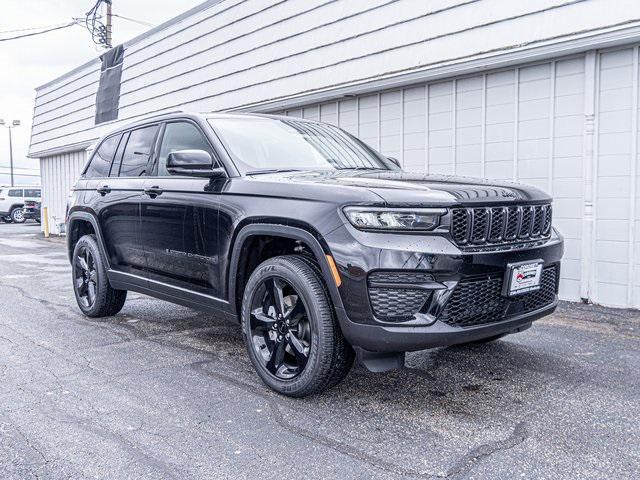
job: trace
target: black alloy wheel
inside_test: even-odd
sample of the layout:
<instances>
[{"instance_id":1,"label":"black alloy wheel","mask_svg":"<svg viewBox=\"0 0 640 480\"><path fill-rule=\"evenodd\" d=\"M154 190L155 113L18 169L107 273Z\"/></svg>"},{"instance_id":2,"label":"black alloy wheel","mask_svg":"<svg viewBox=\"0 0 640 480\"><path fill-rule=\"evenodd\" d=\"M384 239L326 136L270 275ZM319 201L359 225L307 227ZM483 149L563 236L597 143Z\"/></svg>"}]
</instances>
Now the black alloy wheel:
<instances>
[{"instance_id":1,"label":"black alloy wheel","mask_svg":"<svg viewBox=\"0 0 640 480\"><path fill-rule=\"evenodd\" d=\"M330 297L328 289L318 264L313 259L300 255L286 255L268 259L256 267L249 277L243 293L241 323L243 336L249 357L258 375L267 386L279 393L293 397L303 397L321 392L333 387L346 377L354 361L355 353L342 334Z\"/></svg>"},{"instance_id":2,"label":"black alloy wheel","mask_svg":"<svg viewBox=\"0 0 640 480\"><path fill-rule=\"evenodd\" d=\"M274 276L265 279L255 291L252 301L250 317L250 323L251 341L262 366L275 378L284 380L291 379L301 374L307 365L312 339L312 326L307 313L307 308L302 297L296 291L291 284L282 278Z\"/></svg>"},{"instance_id":3,"label":"black alloy wheel","mask_svg":"<svg viewBox=\"0 0 640 480\"><path fill-rule=\"evenodd\" d=\"M109 283L103 255L98 245L95 235L85 235L79 239L74 248L72 259L72 279L75 296L79 307L83 314L89 317L96 318L114 315L121 310L126 300L127 290L115 290Z\"/></svg>"},{"instance_id":4,"label":"black alloy wheel","mask_svg":"<svg viewBox=\"0 0 640 480\"><path fill-rule=\"evenodd\" d=\"M74 282L78 298L85 308L90 309L95 303L96 299L98 274L96 266L96 262L92 254L88 248L84 247L79 249L77 256L75 257Z\"/></svg>"}]
</instances>

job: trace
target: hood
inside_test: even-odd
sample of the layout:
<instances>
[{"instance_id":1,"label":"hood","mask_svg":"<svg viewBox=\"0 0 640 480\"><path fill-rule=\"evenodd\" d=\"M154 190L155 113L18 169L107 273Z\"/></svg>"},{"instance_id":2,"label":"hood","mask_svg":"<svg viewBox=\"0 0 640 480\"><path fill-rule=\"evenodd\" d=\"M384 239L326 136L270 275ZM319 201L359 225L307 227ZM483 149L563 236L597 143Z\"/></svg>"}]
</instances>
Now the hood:
<instances>
[{"instance_id":1,"label":"hood","mask_svg":"<svg viewBox=\"0 0 640 480\"><path fill-rule=\"evenodd\" d=\"M337 171L317 171L291 172L261 175L261 180L282 181L293 184L316 184L355 187L361 187L380 197L385 203L396 206L432 203L445 205L462 204L477 204L498 203L502 204L549 201L551 197L538 188L513 182L490 180L468 177L417 174L399 171L341 170Z\"/></svg>"}]
</instances>

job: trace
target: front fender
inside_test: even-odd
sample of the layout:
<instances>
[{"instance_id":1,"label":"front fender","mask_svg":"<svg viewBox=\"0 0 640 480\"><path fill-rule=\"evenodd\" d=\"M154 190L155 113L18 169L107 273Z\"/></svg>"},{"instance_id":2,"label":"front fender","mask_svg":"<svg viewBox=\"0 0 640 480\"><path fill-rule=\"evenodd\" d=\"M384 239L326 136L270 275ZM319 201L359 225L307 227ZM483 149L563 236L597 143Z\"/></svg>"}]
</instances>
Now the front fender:
<instances>
[{"instance_id":1,"label":"front fender","mask_svg":"<svg viewBox=\"0 0 640 480\"><path fill-rule=\"evenodd\" d=\"M332 274L326 255L330 253L327 247L323 247L320 240L308 231L301 228L278 224L262 224L251 224L241 228L232 246L232 253L228 277L228 291L229 303L232 313L239 316L235 299L237 284L237 275L244 244L253 236L262 235L269 235L288 238L304 242L312 251L318 262L323 277L328 288L332 302L337 309L343 310L342 300Z\"/></svg>"}]
</instances>

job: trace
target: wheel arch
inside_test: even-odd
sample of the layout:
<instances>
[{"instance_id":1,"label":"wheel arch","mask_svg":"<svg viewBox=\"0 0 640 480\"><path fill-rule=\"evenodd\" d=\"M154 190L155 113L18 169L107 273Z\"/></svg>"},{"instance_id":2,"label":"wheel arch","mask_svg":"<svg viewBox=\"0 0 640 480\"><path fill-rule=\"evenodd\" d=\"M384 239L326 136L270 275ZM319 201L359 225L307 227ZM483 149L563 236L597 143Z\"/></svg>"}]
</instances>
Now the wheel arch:
<instances>
[{"instance_id":1,"label":"wheel arch","mask_svg":"<svg viewBox=\"0 0 640 480\"><path fill-rule=\"evenodd\" d=\"M342 308L342 301L326 256L330 254L328 247L322 245L321 241L309 231L301 227L272 223L261 223L259 224L248 224L240 229L232 245L232 252L228 270L227 283L227 291L231 313L240 319L240 312L238 308L240 294L238 278L243 262L243 254L246 248L255 237L267 236L275 238L280 238L302 242L309 248L320 268L324 280L328 288L333 305Z\"/></svg>"},{"instance_id":2,"label":"wheel arch","mask_svg":"<svg viewBox=\"0 0 640 480\"><path fill-rule=\"evenodd\" d=\"M99 227L99 223L94 214L87 212L77 212L71 212L69 216L66 230L67 234L67 252L69 260L72 261L74 248L78 240L84 235L91 233L95 234L97 239L98 247L102 256L104 265L107 270L110 268L108 257L101 231ZM90 231L86 229L86 225L90 225L91 229Z\"/></svg>"}]
</instances>

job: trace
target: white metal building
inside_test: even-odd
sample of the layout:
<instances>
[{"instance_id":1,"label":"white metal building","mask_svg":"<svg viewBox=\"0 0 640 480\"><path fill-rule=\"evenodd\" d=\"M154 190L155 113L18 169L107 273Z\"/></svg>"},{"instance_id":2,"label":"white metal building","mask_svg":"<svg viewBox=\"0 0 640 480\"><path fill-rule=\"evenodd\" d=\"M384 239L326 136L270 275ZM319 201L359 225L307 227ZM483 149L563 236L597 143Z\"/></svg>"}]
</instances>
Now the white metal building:
<instances>
[{"instance_id":1,"label":"white metal building","mask_svg":"<svg viewBox=\"0 0 640 480\"><path fill-rule=\"evenodd\" d=\"M560 297L572 300L586 299L611 306L640 307L640 193L638 189L638 140L640 4L637 0L429 0L220 0L207 2L125 44L117 120L95 125L96 100L101 64L98 58L37 89L30 154L41 161L44 200L53 226L64 217L65 198L86 159L85 149L101 135L117 125L153 113L180 108L194 111L247 110L302 116L339 124L401 162L406 170L514 179L541 187L555 196L554 221L567 238Z\"/></svg>"}]
</instances>

